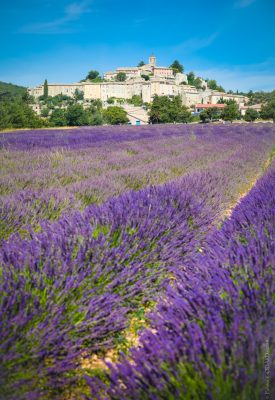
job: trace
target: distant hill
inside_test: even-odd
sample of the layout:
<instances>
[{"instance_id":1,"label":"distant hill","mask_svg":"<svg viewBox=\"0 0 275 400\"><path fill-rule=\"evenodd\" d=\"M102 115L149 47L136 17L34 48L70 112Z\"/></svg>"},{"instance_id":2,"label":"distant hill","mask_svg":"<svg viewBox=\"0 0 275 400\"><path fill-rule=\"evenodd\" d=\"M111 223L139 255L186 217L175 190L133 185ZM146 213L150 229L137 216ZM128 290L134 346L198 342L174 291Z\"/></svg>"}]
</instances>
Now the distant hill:
<instances>
[{"instance_id":1,"label":"distant hill","mask_svg":"<svg viewBox=\"0 0 275 400\"><path fill-rule=\"evenodd\" d=\"M21 96L26 92L26 88L22 86L15 85L11 83L8 83L0 81L0 98L3 97L12 97Z\"/></svg>"}]
</instances>

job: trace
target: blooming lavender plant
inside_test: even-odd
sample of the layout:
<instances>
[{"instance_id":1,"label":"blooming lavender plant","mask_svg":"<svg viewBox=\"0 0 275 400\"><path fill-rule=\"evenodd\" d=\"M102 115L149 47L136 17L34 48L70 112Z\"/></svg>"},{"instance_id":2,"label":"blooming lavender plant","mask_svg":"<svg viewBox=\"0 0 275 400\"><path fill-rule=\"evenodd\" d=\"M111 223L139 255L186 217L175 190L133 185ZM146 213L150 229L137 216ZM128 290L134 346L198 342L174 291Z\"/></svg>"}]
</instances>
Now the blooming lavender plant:
<instances>
[{"instance_id":1,"label":"blooming lavender plant","mask_svg":"<svg viewBox=\"0 0 275 400\"><path fill-rule=\"evenodd\" d=\"M217 229L208 236L203 252L185 264L172 268L177 282L168 287L166 297L159 303L156 311L151 314L152 327L141 335L139 348L132 348L131 360L122 355L118 364L109 364L108 383L104 385L86 376L92 391L92 398L131 399L172 399L176 398L193 399L257 399L264 398L264 344L267 339L274 351L274 319L275 313L274 294L274 245L275 227L274 223L275 163L272 167L235 209L230 219L226 221L221 229Z\"/></svg>"}]
</instances>

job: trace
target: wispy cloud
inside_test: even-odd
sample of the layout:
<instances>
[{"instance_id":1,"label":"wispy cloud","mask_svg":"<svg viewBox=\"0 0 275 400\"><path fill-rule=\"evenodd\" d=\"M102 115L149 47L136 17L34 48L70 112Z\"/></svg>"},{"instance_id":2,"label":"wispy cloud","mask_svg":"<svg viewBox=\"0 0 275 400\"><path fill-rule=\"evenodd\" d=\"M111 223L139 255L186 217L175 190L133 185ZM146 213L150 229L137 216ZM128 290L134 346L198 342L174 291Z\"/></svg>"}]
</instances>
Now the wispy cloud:
<instances>
[{"instance_id":1,"label":"wispy cloud","mask_svg":"<svg viewBox=\"0 0 275 400\"><path fill-rule=\"evenodd\" d=\"M175 46L173 49L174 50L178 52L186 52L195 51L210 46L216 39L219 35L219 32L215 32L209 36L205 37L195 37L187 40Z\"/></svg>"},{"instance_id":2,"label":"wispy cloud","mask_svg":"<svg viewBox=\"0 0 275 400\"><path fill-rule=\"evenodd\" d=\"M244 8L248 7L257 1L255 0L236 0L234 4L234 8Z\"/></svg>"},{"instance_id":3,"label":"wispy cloud","mask_svg":"<svg viewBox=\"0 0 275 400\"><path fill-rule=\"evenodd\" d=\"M253 90L275 90L275 58L267 59L261 63L249 65L238 65L227 67L216 67L203 70L197 71L198 75L211 79L215 79L227 90L231 89L244 91Z\"/></svg>"},{"instance_id":4,"label":"wispy cloud","mask_svg":"<svg viewBox=\"0 0 275 400\"><path fill-rule=\"evenodd\" d=\"M90 7L93 0L82 0L84 1L75 2L68 4L65 8L62 17L55 19L51 21L31 24L23 27L20 31L22 33L50 34L65 33L69 33L73 31L69 25L70 22L78 20L81 16L88 13L92 11Z\"/></svg>"}]
</instances>

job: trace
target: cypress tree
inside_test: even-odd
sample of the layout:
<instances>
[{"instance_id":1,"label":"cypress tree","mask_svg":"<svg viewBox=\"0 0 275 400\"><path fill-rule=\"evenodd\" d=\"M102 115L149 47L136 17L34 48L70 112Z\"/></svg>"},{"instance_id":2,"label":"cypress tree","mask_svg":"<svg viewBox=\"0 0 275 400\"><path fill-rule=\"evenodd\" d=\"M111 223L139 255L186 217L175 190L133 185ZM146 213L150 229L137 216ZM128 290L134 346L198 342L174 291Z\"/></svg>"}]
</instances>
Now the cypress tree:
<instances>
[{"instance_id":1,"label":"cypress tree","mask_svg":"<svg viewBox=\"0 0 275 400\"><path fill-rule=\"evenodd\" d=\"M44 84L44 93L43 93L45 98L49 97L48 96L48 84L47 79L45 79Z\"/></svg>"}]
</instances>

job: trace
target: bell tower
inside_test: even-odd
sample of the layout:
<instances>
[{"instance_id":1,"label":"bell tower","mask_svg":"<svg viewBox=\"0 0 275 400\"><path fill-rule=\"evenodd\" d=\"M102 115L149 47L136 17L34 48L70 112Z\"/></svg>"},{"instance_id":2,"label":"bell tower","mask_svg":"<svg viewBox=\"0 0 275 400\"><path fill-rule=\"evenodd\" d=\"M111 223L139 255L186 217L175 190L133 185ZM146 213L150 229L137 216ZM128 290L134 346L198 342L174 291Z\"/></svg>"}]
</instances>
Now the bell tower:
<instances>
[{"instance_id":1,"label":"bell tower","mask_svg":"<svg viewBox=\"0 0 275 400\"><path fill-rule=\"evenodd\" d=\"M156 58L154 54L151 54L149 58L149 64L155 67L156 65Z\"/></svg>"}]
</instances>

